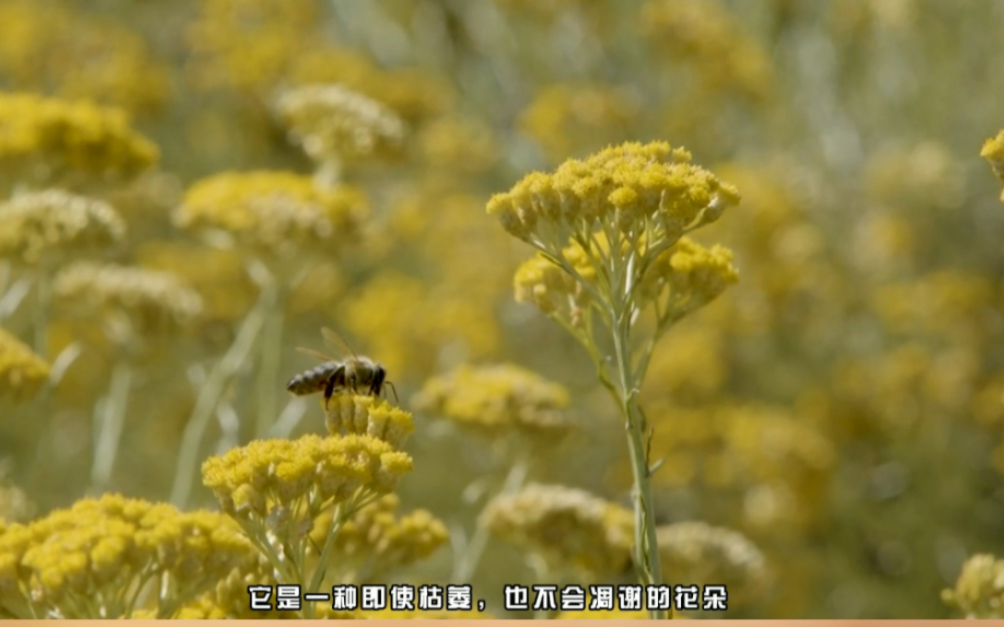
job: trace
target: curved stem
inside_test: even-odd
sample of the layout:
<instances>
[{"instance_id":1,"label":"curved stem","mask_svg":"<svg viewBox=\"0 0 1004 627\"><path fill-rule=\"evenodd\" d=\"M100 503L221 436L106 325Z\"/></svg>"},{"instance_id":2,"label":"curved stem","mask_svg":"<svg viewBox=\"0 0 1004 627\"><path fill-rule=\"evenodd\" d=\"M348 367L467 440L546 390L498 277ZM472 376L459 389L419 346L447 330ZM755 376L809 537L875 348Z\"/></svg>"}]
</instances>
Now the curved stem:
<instances>
[{"instance_id":1,"label":"curved stem","mask_svg":"<svg viewBox=\"0 0 1004 627\"><path fill-rule=\"evenodd\" d=\"M627 334L620 329L614 333L615 355L620 387L618 400L626 428L634 482L633 496L635 519L635 533L634 560L644 585L659 585L662 580L660 558L658 548L647 449L644 441L646 426L637 401L637 384L634 380L627 347ZM665 618L664 611L652 610L649 616L654 619Z\"/></svg>"},{"instance_id":2,"label":"curved stem","mask_svg":"<svg viewBox=\"0 0 1004 627\"><path fill-rule=\"evenodd\" d=\"M171 503L180 508L184 508L190 494L197 465L200 445L206 428L228 383L246 360L262 328L266 314L271 308L276 298L275 287L266 286L256 304L242 324L231 346L221 360L215 364L199 391L197 400L183 434L176 473L171 495Z\"/></svg>"},{"instance_id":3,"label":"curved stem","mask_svg":"<svg viewBox=\"0 0 1004 627\"><path fill-rule=\"evenodd\" d=\"M38 267L36 274L36 305L34 315L35 326L34 343L34 351L45 360L48 356L48 330L52 300L52 278L49 264L42 262Z\"/></svg>"},{"instance_id":4,"label":"curved stem","mask_svg":"<svg viewBox=\"0 0 1004 627\"><path fill-rule=\"evenodd\" d=\"M261 354L257 385L258 397L257 418L255 428L255 438L265 438L275 422L277 414L277 389L276 382L279 376L284 325L284 290L279 286L275 286L276 294L275 302L266 315L262 332Z\"/></svg>"},{"instance_id":5,"label":"curved stem","mask_svg":"<svg viewBox=\"0 0 1004 627\"><path fill-rule=\"evenodd\" d=\"M132 368L128 362L121 360L113 368L109 391L100 417L91 474L91 491L99 493L108 486L121 441L132 377Z\"/></svg>"},{"instance_id":6,"label":"curved stem","mask_svg":"<svg viewBox=\"0 0 1004 627\"><path fill-rule=\"evenodd\" d=\"M477 525L474 533L470 541L464 549L464 554L457 563L450 580L460 583L470 583L470 579L477 567L487 545L488 537L487 528L482 525ZM529 470L529 461L526 455L520 455L509 470L499 494L504 495L509 495L520 489L525 481Z\"/></svg>"}]
</instances>

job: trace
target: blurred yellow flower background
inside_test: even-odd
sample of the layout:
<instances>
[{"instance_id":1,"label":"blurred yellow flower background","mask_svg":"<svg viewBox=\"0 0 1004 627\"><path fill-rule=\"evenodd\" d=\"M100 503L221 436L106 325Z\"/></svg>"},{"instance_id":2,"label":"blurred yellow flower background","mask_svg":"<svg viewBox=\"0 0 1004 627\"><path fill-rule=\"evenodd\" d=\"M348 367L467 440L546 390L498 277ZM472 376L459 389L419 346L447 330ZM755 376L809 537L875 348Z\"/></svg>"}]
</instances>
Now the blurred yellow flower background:
<instances>
[{"instance_id":1,"label":"blurred yellow flower background","mask_svg":"<svg viewBox=\"0 0 1004 627\"><path fill-rule=\"evenodd\" d=\"M471 584L487 612L412 611L407 617L531 617L502 609L503 584L727 584L729 618L923 618L1004 616L1004 167L1004 59L998 53L1004 10L982 0L750 0L296 0L119 1L0 0L0 617L264 617L249 609L247 585L293 583L322 592L337 584ZM391 613L333 609L307 603L297 616L368 618ZM590 616L554 610L531 613L539 619ZM296 375L312 395L286 392ZM700 610L673 612L682 618L722 616Z\"/></svg>"}]
</instances>

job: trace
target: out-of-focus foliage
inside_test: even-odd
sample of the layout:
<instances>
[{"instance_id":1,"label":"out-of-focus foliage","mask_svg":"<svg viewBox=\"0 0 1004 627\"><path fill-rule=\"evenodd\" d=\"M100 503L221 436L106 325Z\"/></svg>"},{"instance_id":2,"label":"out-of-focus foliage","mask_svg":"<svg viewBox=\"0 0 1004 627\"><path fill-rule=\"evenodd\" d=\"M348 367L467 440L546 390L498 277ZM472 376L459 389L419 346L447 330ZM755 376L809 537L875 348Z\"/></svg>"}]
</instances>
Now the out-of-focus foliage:
<instances>
[{"instance_id":1,"label":"out-of-focus foliage","mask_svg":"<svg viewBox=\"0 0 1004 627\"><path fill-rule=\"evenodd\" d=\"M503 583L632 583L631 468L618 411L596 382L597 363L544 314L583 334L597 297L524 242L537 237L578 272L594 272L616 237L627 236L640 250L669 233L674 243L647 263L637 330L657 339L636 397L650 427L654 513L667 581L724 577L735 597L727 616L769 618L999 616L1004 516L1004 192L1004 58L999 53L1004 7L980 0L624 0L248 0L138 1L0 0L0 558L0 615L248 617L246 585L299 577L359 582L468 583L500 616ZM283 387L292 376L353 355L372 357L388 370L382 398L290 396ZM320 345L322 325L344 334L347 346ZM279 552L303 551L295 573ZM323 359L298 355L297 345L325 354Z\"/></svg>"}]
</instances>

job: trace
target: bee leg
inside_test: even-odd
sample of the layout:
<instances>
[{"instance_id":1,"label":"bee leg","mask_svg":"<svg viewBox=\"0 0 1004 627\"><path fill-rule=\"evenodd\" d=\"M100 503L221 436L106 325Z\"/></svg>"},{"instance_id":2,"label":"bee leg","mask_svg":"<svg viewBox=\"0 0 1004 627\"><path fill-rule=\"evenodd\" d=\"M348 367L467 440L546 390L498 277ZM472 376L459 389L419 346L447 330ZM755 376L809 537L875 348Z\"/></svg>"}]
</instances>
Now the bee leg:
<instances>
[{"instance_id":1,"label":"bee leg","mask_svg":"<svg viewBox=\"0 0 1004 627\"><path fill-rule=\"evenodd\" d=\"M325 386L324 392L324 396L325 410L329 409L328 408L328 403L330 399L334 392L336 377L332 375L328 380Z\"/></svg>"},{"instance_id":2,"label":"bee leg","mask_svg":"<svg viewBox=\"0 0 1004 627\"><path fill-rule=\"evenodd\" d=\"M370 395L375 396L379 398L382 390L386 374L383 368L378 368L374 373L369 392Z\"/></svg>"}]
</instances>

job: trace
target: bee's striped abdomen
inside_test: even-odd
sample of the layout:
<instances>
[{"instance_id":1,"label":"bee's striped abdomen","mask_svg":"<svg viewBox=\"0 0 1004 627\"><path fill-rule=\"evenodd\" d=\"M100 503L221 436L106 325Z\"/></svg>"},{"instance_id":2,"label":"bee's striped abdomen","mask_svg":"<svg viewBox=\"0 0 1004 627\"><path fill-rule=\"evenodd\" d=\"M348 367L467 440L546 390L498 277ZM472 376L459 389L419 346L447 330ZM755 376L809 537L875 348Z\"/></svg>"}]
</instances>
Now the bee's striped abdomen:
<instances>
[{"instance_id":1,"label":"bee's striped abdomen","mask_svg":"<svg viewBox=\"0 0 1004 627\"><path fill-rule=\"evenodd\" d=\"M324 391L329 380L339 369L343 367L341 362L335 361L326 362L293 377L286 386L287 390L297 395L306 395Z\"/></svg>"}]
</instances>

